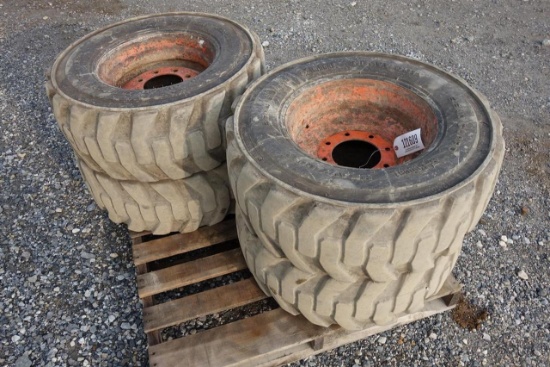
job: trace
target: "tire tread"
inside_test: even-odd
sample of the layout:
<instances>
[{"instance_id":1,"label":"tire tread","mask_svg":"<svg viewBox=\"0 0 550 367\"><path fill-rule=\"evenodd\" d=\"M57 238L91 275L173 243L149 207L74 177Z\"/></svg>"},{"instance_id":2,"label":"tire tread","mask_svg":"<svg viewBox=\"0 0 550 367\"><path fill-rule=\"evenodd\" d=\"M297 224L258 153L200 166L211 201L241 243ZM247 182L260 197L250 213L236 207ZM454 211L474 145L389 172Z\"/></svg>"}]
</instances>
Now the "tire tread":
<instances>
[{"instance_id":1,"label":"tire tread","mask_svg":"<svg viewBox=\"0 0 550 367\"><path fill-rule=\"evenodd\" d=\"M98 206L107 210L110 219L116 223L124 223L128 225L128 229L136 232L145 231L150 231L154 234L166 234L172 232L191 232L204 225L213 225L223 220L229 208L230 202L230 195L227 183L227 173L225 164L209 172L197 174L189 178L178 180L169 180L151 183L147 183L135 181L120 181L93 170L84 162L79 160L79 168L92 195Z\"/></svg>"},{"instance_id":2,"label":"tire tread","mask_svg":"<svg viewBox=\"0 0 550 367\"><path fill-rule=\"evenodd\" d=\"M234 132L234 122L231 118L226 126L227 150L230 183L236 194L236 201L246 217L253 218L250 222L253 230L265 244L269 238L269 247L278 247L282 251L271 251L274 256L285 256L290 262L303 271L312 274L323 272L341 282L353 282L367 279L381 282L394 281L402 274L431 268L441 257L452 258L460 252L463 236L479 219L493 191L504 153L499 120L495 122L497 143L489 163L468 182L448 192L441 197L414 203L400 203L393 208L347 207L335 203L330 205L306 196L300 196L280 185L270 181L252 163L247 161L236 140ZM449 274L454 263L445 260L447 269L439 276L444 280Z\"/></svg>"},{"instance_id":3,"label":"tire tread","mask_svg":"<svg viewBox=\"0 0 550 367\"><path fill-rule=\"evenodd\" d=\"M46 92L51 101L54 114L60 129L66 137L79 159L87 164L94 171L106 174L117 180L128 180L146 182L155 182L169 179L176 180L188 177L196 173L211 170L221 165L225 160L220 120L224 121L231 113L231 105L235 99L243 93L247 84L261 75L264 63L263 51L260 44L256 43L249 61L235 76L206 93L177 102L171 105L160 105L138 110L127 108L116 110L83 104L59 92L49 79L46 83Z\"/></svg>"}]
</instances>

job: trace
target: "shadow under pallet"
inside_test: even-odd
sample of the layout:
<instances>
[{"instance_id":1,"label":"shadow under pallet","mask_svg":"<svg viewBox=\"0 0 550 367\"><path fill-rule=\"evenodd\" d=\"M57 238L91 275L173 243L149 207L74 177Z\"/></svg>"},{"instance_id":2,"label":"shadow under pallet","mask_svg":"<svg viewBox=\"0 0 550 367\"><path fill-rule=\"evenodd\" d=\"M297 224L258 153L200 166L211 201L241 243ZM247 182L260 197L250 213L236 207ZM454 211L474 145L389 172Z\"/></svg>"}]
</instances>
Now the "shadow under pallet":
<instances>
[{"instance_id":1,"label":"shadow under pallet","mask_svg":"<svg viewBox=\"0 0 550 367\"><path fill-rule=\"evenodd\" d=\"M210 315L233 310L268 298L258 287L251 277L180 297L159 297L174 291L247 269L238 244L234 218L230 218L216 225L185 234L176 233L162 237L145 232L140 233L130 232L133 248L133 256L137 271L137 283L138 293L143 303L143 323L149 346L149 359L151 367L176 366L267 366L277 366L299 360L384 331L455 308L462 287L451 275L438 293L426 302L424 309L417 312L402 315L392 324L383 326L373 325L359 331L347 331L335 325L329 328L314 325L301 316L293 316L278 308L257 312L254 316L246 317L193 334L166 341L161 336L161 330Z\"/></svg>"}]
</instances>

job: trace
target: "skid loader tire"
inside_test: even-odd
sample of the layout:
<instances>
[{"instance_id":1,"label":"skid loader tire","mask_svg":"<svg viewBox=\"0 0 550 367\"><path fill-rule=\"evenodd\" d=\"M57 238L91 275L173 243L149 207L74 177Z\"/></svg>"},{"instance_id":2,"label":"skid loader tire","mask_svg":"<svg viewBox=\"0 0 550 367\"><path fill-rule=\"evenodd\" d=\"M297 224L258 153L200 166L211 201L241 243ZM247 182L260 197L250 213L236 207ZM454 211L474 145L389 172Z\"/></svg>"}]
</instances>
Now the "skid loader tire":
<instances>
[{"instance_id":1,"label":"skid loader tire","mask_svg":"<svg viewBox=\"0 0 550 367\"><path fill-rule=\"evenodd\" d=\"M259 238L246 226L241 213L237 210L237 225L239 240L246 262L258 285L268 296L272 296L284 310L294 315L301 314L313 323L325 327L336 324L348 330L361 330L370 325L375 324L382 326L394 323L399 315L422 310L429 296L430 275L437 270L433 267L419 273L414 272L403 276L393 282L376 282L366 279L351 283L336 281L325 273L312 274L298 269L288 259L276 257L264 247Z\"/></svg>"},{"instance_id":2,"label":"skid loader tire","mask_svg":"<svg viewBox=\"0 0 550 367\"><path fill-rule=\"evenodd\" d=\"M126 223L129 230L137 232L149 231L156 235L166 234L172 232L192 232L202 226L210 226L222 221L228 212L230 201L230 192L227 182L227 173L225 164L208 172L196 174L188 178L177 180L168 180L152 183L144 183L136 181L123 181L114 179L105 174L96 172L88 167L83 161L79 161L79 168L91 194L99 207L107 210L109 217L114 223Z\"/></svg>"},{"instance_id":3,"label":"skid loader tire","mask_svg":"<svg viewBox=\"0 0 550 367\"><path fill-rule=\"evenodd\" d=\"M237 204L266 249L276 257L287 258L294 266L308 274L325 273L340 282L355 282L367 279L377 282L392 282L410 272L435 267L436 279L431 280L430 292L435 293L451 270L461 249L463 236L476 225L486 207L495 186L504 155L501 123L495 112L491 110L485 98L468 86L465 82L434 67L402 57L357 52L323 55L296 61L274 70L249 86L237 105L233 119L226 126L229 179ZM404 88L436 111L438 130L424 152L405 163L384 169L360 169L329 164L307 153L292 138L291 124L286 117L294 101L309 90L325 83L346 81L353 78L353 93L358 94L358 84L382 81L387 88ZM302 127L314 129L315 120L300 122ZM317 93L316 98L331 94ZM324 104L317 104L320 111Z\"/></svg>"},{"instance_id":4,"label":"skid loader tire","mask_svg":"<svg viewBox=\"0 0 550 367\"><path fill-rule=\"evenodd\" d=\"M46 87L58 125L72 146L77 156L96 172L106 173L115 179L153 182L170 179L175 180L215 168L225 161L225 150L222 144L222 131L220 126L230 114L233 101L244 92L246 85L263 73L264 63L263 49L257 36L245 27L225 18L213 15L194 13L172 13L146 16L123 21L89 34L71 45L58 56L50 72ZM176 84L154 89L128 90L121 87L133 77L150 68L163 67L170 63L204 70L193 77ZM190 53L189 59L200 60L202 64L172 58L185 58L184 52Z\"/></svg>"}]
</instances>

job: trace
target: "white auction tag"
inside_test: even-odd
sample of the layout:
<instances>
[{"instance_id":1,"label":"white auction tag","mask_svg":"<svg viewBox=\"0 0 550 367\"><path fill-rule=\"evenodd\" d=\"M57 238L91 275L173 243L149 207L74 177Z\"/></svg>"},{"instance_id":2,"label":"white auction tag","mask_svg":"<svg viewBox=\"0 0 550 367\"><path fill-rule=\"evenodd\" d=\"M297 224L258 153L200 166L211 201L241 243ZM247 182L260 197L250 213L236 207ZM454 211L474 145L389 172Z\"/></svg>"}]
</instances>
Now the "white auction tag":
<instances>
[{"instance_id":1,"label":"white auction tag","mask_svg":"<svg viewBox=\"0 0 550 367\"><path fill-rule=\"evenodd\" d=\"M395 139L393 144L395 152L398 158L405 156L424 149L424 146L421 137L421 128L412 131L399 136Z\"/></svg>"}]
</instances>

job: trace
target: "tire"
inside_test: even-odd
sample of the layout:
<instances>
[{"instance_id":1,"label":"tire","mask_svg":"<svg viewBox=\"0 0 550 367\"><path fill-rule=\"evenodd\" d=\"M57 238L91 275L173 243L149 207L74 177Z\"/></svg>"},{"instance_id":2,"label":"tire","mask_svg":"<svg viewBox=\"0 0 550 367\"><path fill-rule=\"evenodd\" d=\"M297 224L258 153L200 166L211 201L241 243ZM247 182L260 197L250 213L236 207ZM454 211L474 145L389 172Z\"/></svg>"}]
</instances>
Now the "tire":
<instances>
[{"instance_id":1,"label":"tire","mask_svg":"<svg viewBox=\"0 0 550 367\"><path fill-rule=\"evenodd\" d=\"M225 164L208 172L195 174L191 177L179 180L169 180L153 183L143 183L136 181L120 181L93 170L83 161L78 161L80 170L89 190L98 206L107 210L110 219L116 223L126 223L130 231L150 231L156 235L166 234L172 232L191 232L202 226L215 224L223 220L228 211L230 204L230 192L227 182L227 170Z\"/></svg>"},{"instance_id":2,"label":"tire","mask_svg":"<svg viewBox=\"0 0 550 367\"><path fill-rule=\"evenodd\" d=\"M89 34L71 45L58 56L51 70L46 87L58 125L72 146L77 156L94 171L104 173L118 180L135 180L143 182L155 182L169 179L178 180L199 172L211 170L225 161L221 124L231 113L231 106L236 97L242 94L247 84L262 74L264 69L264 54L257 35L235 22L218 16L196 13L172 13L146 16L123 21ZM145 78L146 82L138 84L139 78ZM169 85L180 80L184 82Z\"/></svg>"},{"instance_id":3,"label":"tire","mask_svg":"<svg viewBox=\"0 0 550 367\"><path fill-rule=\"evenodd\" d=\"M429 280L431 294L435 293L454 265L461 249L463 236L477 224L493 192L504 155L501 121L484 98L463 81L436 68L407 58L373 53L354 52L323 55L299 60L276 69L249 86L237 105L232 123L227 124L227 157L230 183L238 206L242 209L245 219L272 256L289 260L293 266L309 275L326 274L338 282L394 282L412 273L422 272L436 278ZM427 147L424 152L410 156L391 167L380 169L361 169L326 163L310 153L311 149L296 137L296 130L310 128L311 133L303 136L317 138L322 143L324 138L313 124L327 118L348 118L352 125L349 131L363 128L360 122L353 121L354 113L364 113L361 103L376 111L390 126L365 125L370 129L399 133L391 115L398 112L406 123L407 113L424 119L422 137ZM362 93L361 88L376 92L370 106L354 97ZM325 126L347 129L346 120L333 120ZM395 99L401 103L396 107L371 104ZM423 277L416 277L412 285L413 290ZM378 86L385 94L377 100ZM409 131L417 127L408 125Z\"/></svg>"},{"instance_id":4,"label":"tire","mask_svg":"<svg viewBox=\"0 0 550 367\"><path fill-rule=\"evenodd\" d=\"M424 307L426 299L432 294L431 287L437 288L446 278L429 280L429 274L412 272L392 282L376 282L366 279L350 283L337 281L325 273L320 272L313 274L298 269L288 259L275 256L263 246L260 240L245 224L242 214L237 210L237 225L239 240L246 262L258 285L268 296L272 296L284 310L294 315L301 314L314 324L327 327L335 323L348 330L361 330L371 324L386 325L394 322L399 315L420 310ZM430 270L435 273L435 267Z\"/></svg>"}]
</instances>

